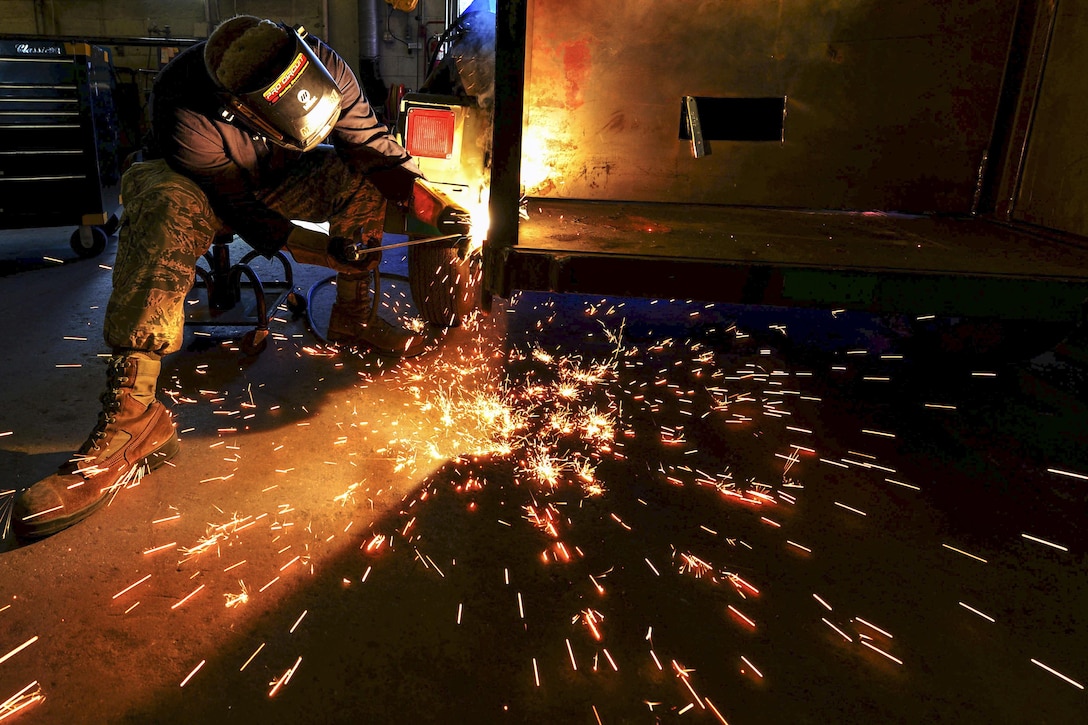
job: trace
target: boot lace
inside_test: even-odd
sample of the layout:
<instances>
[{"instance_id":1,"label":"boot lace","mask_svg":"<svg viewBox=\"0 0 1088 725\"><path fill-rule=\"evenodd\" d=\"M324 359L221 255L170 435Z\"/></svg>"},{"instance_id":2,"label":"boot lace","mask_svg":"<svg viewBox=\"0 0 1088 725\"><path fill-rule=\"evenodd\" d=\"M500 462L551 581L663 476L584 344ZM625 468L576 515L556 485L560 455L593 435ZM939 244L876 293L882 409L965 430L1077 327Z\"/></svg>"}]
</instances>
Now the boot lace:
<instances>
[{"instance_id":1,"label":"boot lace","mask_svg":"<svg viewBox=\"0 0 1088 725\"><path fill-rule=\"evenodd\" d=\"M95 427L89 436L90 450L100 450L99 441L107 436L107 428L116 422L116 414L121 410L121 390L130 378L125 374L126 368L124 357L116 356L110 358L108 362L107 379L107 390L98 398L102 404Z\"/></svg>"}]
</instances>

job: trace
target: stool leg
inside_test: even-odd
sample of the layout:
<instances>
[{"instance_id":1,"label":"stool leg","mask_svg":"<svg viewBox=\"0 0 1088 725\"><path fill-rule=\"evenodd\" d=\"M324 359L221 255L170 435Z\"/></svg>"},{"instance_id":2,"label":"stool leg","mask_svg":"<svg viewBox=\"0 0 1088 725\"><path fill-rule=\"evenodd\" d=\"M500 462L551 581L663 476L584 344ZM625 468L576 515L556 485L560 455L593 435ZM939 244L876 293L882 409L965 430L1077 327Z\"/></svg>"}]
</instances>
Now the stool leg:
<instances>
[{"instance_id":1,"label":"stool leg","mask_svg":"<svg viewBox=\"0 0 1088 725\"><path fill-rule=\"evenodd\" d=\"M209 305L213 311L221 312L233 309L240 299L240 290L237 284L237 275L232 274L229 245L222 243L217 243L212 246L211 282L209 286Z\"/></svg>"},{"instance_id":2,"label":"stool leg","mask_svg":"<svg viewBox=\"0 0 1088 725\"><path fill-rule=\"evenodd\" d=\"M243 275L248 279L255 296L256 308L256 326L258 330L268 330L268 319L267 304L263 285L259 277L253 269L247 264L236 264L231 268L230 275L232 288L240 291L240 280Z\"/></svg>"},{"instance_id":3,"label":"stool leg","mask_svg":"<svg viewBox=\"0 0 1088 725\"><path fill-rule=\"evenodd\" d=\"M255 296L256 306L256 328L245 335L242 342L242 351L249 355L257 355L267 347L268 327L268 313L266 299L263 285L259 277L248 264L235 264L231 270L233 289L240 290L240 279L243 275L248 278Z\"/></svg>"}]
</instances>

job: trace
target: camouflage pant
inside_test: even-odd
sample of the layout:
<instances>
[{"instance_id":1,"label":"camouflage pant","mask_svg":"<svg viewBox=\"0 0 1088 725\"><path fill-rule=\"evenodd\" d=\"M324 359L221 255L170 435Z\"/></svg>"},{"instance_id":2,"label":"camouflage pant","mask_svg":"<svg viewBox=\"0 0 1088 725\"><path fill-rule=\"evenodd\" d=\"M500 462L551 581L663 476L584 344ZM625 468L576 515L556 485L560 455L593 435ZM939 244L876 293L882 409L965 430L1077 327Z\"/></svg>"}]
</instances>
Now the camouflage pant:
<instances>
[{"instance_id":1,"label":"camouflage pant","mask_svg":"<svg viewBox=\"0 0 1088 725\"><path fill-rule=\"evenodd\" d=\"M184 301L194 282L194 265L224 226L201 189L192 180L171 170L164 161L158 160L134 164L123 174L121 190L124 207L113 274L113 289L105 314L104 334L106 343L114 348L150 351L165 354L179 350L183 341ZM384 221L385 201L376 188L360 174L352 173L330 148L322 147L308 153L293 165L282 185L257 193L261 200L286 218L329 223L332 236L354 237L362 227L364 236L380 236Z\"/></svg>"}]
</instances>

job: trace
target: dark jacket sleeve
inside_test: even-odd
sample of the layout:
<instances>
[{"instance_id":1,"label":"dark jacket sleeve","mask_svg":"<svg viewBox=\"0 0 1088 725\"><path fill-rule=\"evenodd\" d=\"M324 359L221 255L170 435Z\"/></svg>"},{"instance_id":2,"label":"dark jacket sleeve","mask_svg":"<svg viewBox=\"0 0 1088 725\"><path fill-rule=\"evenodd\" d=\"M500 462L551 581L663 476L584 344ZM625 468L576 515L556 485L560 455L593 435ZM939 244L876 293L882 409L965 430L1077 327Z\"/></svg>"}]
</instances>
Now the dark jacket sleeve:
<instances>
[{"instance_id":1,"label":"dark jacket sleeve","mask_svg":"<svg viewBox=\"0 0 1088 725\"><path fill-rule=\"evenodd\" d=\"M213 208L222 221L260 252L269 255L283 247L290 232L294 227L292 222L260 201L255 194L252 176L236 157L251 154L247 146L237 143L238 130L224 123L211 121L202 115L182 110L178 115L177 146L173 155L167 159L175 169L194 179L206 193Z\"/></svg>"},{"instance_id":2,"label":"dark jacket sleeve","mask_svg":"<svg viewBox=\"0 0 1088 725\"><path fill-rule=\"evenodd\" d=\"M196 181L203 188L218 216L253 247L268 255L283 247L294 223L261 202L255 192L262 186L262 162L257 155L268 150L259 142L254 142L247 131L225 122L218 115L219 104L214 86L203 67L200 44L175 59L176 68L164 72L155 90L160 99L153 104L155 135L161 153L171 167ZM342 94L340 116L329 139L352 168L369 177L387 197L399 201L410 193L411 181L421 175L411 158L374 114L355 77L343 59L324 43L315 41L315 53L329 69Z\"/></svg>"},{"instance_id":3,"label":"dark jacket sleeve","mask_svg":"<svg viewBox=\"0 0 1088 725\"><path fill-rule=\"evenodd\" d=\"M163 158L174 170L191 178L203 189L217 215L250 245L267 255L281 248L294 224L259 201L256 195L260 165L255 144L247 132L223 121L218 114L221 104L213 84L204 67L201 43L187 49L162 71L156 81L151 100L154 152Z\"/></svg>"},{"instance_id":4,"label":"dark jacket sleeve","mask_svg":"<svg viewBox=\"0 0 1088 725\"><path fill-rule=\"evenodd\" d=\"M325 44L319 43L315 50L330 72L342 94L341 115L330 136L330 140L344 159L355 169L369 178L387 198L397 201L405 201L411 193L411 183L422 175L409 154L396 140L385 125L378 119L366 97L362 94L358 81L346 63Z\"/></svg>"}]
</instances>

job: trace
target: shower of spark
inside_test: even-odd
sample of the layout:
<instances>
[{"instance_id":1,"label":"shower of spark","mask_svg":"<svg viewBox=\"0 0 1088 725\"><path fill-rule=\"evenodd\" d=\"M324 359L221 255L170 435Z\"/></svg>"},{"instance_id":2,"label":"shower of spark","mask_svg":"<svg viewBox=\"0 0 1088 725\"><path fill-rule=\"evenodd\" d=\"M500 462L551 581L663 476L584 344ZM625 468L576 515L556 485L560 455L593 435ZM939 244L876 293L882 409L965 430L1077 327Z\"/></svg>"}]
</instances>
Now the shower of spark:
<instances>
[{"instance_id":1,"label":"shower of spark","mask_svg":"<svg viewBox=\"0 0 1088 725\"><path fill-rule=\"evenodd\" d=\"M10 531L11 519L15 499L16 491L12 490L0 490L0 540L6 539Z\"/></svg>"},{"instance_id":2,"label":"shower of spark","mask_svg":"<svg viewBox=\"0 0 1088 725\"><path fill-rule=\"evenodd\" d=\"M585 715L610 721L602 692L629 698L643 713L722 723L765 683L785 687L783 658L773 652L782 636L829 653L829 668L843 660L861 685L892 672L904 689L926 677L920 647L895 602L880 606L829 578L807 589L791 583L812 575L836 542L809 525L814 520L842 534L859 558L867 552L855 543L874 539L920 500L926 482L894 457L908 431L884 423L828 433L814 371L782 361L771 346L753 347L748 333L729 323L687 338L628 334L623 302L600 300L583 309L591 333L583 346L546 345L530 333L505 348L479 338L445 355L358 370L358 385L403 395L404 409L369 418L355 402L329 442L336 455L307 450L307 458L349 470L326 493L330 512L301 512L282 498L297 472L286 463L270 464L260 491L276 501L194 518L173 506L149 522L157 540L139 548L146 569L126 572L109 604L122 617L145 600L140 616L199 616L206 611L241 619L284 603L292 585L322 568L321 545L347 540L352 569L274 632L247 642L229 669L278 705L315 678L295 677L303 661L317 662L322 653L297 647L311 628L338 631L320 597L348 597L410 584L453 596L439 607L445 637L473 637L483 617L489 622L487 649L498 641L522 665L510 675L539 698L586 694ZM211 446L224 453L223 470L199 481L210 488L232 480L243 453L237 433L247 416L262 414L253 397L202 389L173 393L175 405L206 405L231 421ZM989 573L1009 563L983 540L952 530L944 541L923 539L935 569L962 567ZM455 590L478 551L458 547L457 528L485 520L500 561L487 573L502 598L475 589ZM951 593L940 620L959 614L992 635L1012 617L983 589ZM1014 666L1021 675L1040 673L1048 686L1083 690L1084 672L1059 653L1032 651ZM1076 556L1076 545L1033 521L1014 535L1032 556ZM204 686L217 658L202 651L172 672L190 697ZM45 698L36 681L0 704L0 721ZM386 462L400 488L374 483L363 456ZM878 358L867 350L851 350L841 373ZM1079 482L1087 476L1058 461L1046 473ZM346 360L323 349L304 348L323 365L343 366ZM919 402L918 410L954 416L962 407ZM707 349L706 337L738 344L731 352ZM888 375L857 375L858 384L887 383ZM36 637L0 658L0 665L35 644ZM786 326L771 325L772 340L785 338ZM783 624L774 613L789 609L793 621ZM121 488L140 483L138 470ZM504 698L516 707L517 688ZM170 529L188 522L188 535ZM556 317L544 302L543 319ZM504 616L516 625L503 633Z\"/></svg>"},{"instance_id":3,"label":"shower of spark","mask_svg":"<svg viewBox=\"0 0 1088 725\"><path fill-rule=\"evenodd\" d=\"M35 680L2 702L0 702L0 721L4 721L31 706L43 702L46 698L39 683Z\"/></svg>"}]
</instances>

